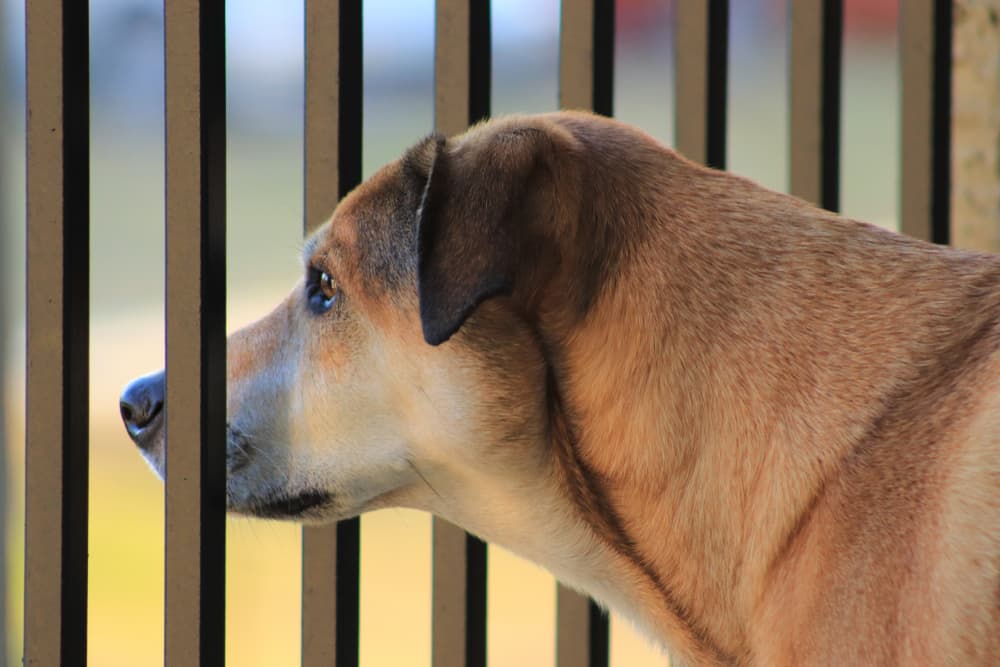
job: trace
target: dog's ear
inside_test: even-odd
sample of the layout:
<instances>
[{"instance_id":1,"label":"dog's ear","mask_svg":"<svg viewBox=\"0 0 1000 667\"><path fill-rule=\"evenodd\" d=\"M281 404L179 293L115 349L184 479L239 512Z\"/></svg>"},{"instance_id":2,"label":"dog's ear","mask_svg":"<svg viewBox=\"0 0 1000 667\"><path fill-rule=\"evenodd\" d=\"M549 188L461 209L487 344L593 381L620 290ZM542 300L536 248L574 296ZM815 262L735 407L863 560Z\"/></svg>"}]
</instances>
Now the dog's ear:
<instances>
[{"instance_id":1,"label":"dog's ear","mask_svg":"<svg viewBox=\"0 0 1000 667\"><path fill-rule=\"evenodd\" d=\"M518 264L529 247L531 218L538 213L532 202L536 200L537 174L543 161L540 155L546 141L545 132L535 129L514 129L453 145L438 137L426 140L412 149L404 160L413 174L425 166L427 175L417 216L417 278L420 314L424 338L432 346L448 341L479 304L491 297L511 294L515 287Z\"/></svg>"}]
</instances>

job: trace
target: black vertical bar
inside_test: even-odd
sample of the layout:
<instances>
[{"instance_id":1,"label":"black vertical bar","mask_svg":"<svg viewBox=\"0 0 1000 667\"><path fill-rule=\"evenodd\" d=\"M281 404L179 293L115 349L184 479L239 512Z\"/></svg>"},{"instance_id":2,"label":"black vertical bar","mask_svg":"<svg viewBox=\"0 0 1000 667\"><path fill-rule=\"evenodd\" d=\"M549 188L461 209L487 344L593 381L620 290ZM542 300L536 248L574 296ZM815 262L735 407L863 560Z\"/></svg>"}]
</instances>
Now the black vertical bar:
<instances>
[{"instance_id":1,"label":"black vertical bar","mask_svg":"<svg viewBox=\"0 0 1000 667\"><path fill-rule=\"evenodd\" d=\"M340 121L338 131L338 167L339 171L338 196L343 197L362 181L363 77L363 20L362 4L360 0L341 0L340 5L340 21L339 30L340 44L339 109Z\"/></svg>"},{"instance_id":2,"label":"black vertical bar","mask_svg":"<svg viewBox=\"0 0 1000 667\"><path fill-rule=\"evenodd\" d=\"M487 572L488 548L485 542L470 534L466 534L466 658L465 663L467 667L485 667L487 659ZM489 117L491 113L491 0L469 0L469 81L468 100L469 110L467 122L470 126Z\"/></svg>"},{"instance_id":3,"label":"black vertical bar","mask_svg":"<svg viewBox=\"0 0 1000 667\"><path fill-rule=\"evenodd\" d=\"M63 149L66 178L64 184L67 232L65 237L63 287L64 331L63 367L67 372L65 388L62 395L64 421L63 515L64 525L63 578L64 618L74 620L63 628L63 661L86 663L88 578L87 557L89 497L89 302L90 269L89 130L89 3L67 0L63 2L65 22L63 26L64 44L63 57L64 85L63 114L66 136Z\"/></svg>"},{"instance_id":4,"label":"black vertical bar","mask_svg":"<svg viewBox=\"0 0 1000 667\"><path fill-rule=\"evenodd\" d=\"M40 0L26 3L27 99L27 266L26 486L24 665L83 665L87 659L87 573L89 445L89 12L88 3L71 0Z\"/></svg>"},{"instance_id":5,"label":"black vertical bar","mask_svg":"<svg viewBox=\"0 0 1000 667\"><path fill-rule=\"evenodd\" d=\"M839 211L840 203L839 180L840 162L841 97L842 45L843 39L843 0L824 0L824 8L822 42L822 97L823 101L822 120L822 149L823 173L820 206L832 211Z\"/></svg>"},{"instance_id":6,"label":"black vertical bar","mask_svg":"<svg viewBox=\"0 0 1000 667\"><path fill-rule=\"evenodd\" d=\"M613 115L614 77L615 20L616 5L615 0L593 0L593 96L591 108L595 112L609 117Z\"/></svg>"},{"instance_id":7,"label":"black vertical bar","mask_svg":"<svg viewBox=\"0 0 1000 667\"><path fill-rule=\"evenodd\" d=\"M360 606L360 518L356 517L338 523L336 527L337 533L337 553L336 590L337 602L336 629L336 667L353 667L359 664Z\"/></svg>"},{"instance_id":8,"label":"black vertical bar","mask_svg":"<svg viewBox=\"0 0 1000 667\"><path fill-rule=\"evenodd\" d=\"M936 0L934 6L933 101L932 122L933 141L932 168L932 242L940 244L949 244L951 240L950 208L951 192L951 117L952 95L953 0Z\"/></svg>"},{"instance_id":9,"label":"black vertical bar","mask_svg":"<svg viewBox=\"0 0 1000 667\"><path fill-rule=\"evenodd\" d=\"M492 53L491 42L491 0L469 0L469 73L468 124L472 125L488 118L491 113L491 57Z\"/></svg>"},{"instance_id":10,"label":"black vertical bar","mask_svg":"<svg viewBox=\"0 0 1000 667\"><path fill-rule=\"evenodd\" d=\"M726 145L728 70L729 12L729 0L709 0L709 16L707 58L708 62L707 97L707 108L706 165L723 170L726 165Z\"/></svg>"},{"instance_id":11,"label":"black vertical bar","mask_svg":"<svg viewBox=\"0 0 1000 667\"><path fill-rule=\"evenodd\" d=\"M339 74L340 96L338 139L338 194L341 198L362 182L363 70L362 0L349 0L340 4L340 70ZM337 573L336 588L338 613L336 619L337 646L336 667L354 667L359 664L360 604L360 518L356 517L337 523Z\"/></svg>"},{"instance_id":12,"label":"black vertical bar","mask_svg":"<svg viewBox=\"0 0 1000 667\"><path fill-rule=\"evenodd\" d=\"M589 637L589 667L607 667L609 663L610 637L610 627L608 615L591 599L588 607L590 628Z\"/></svg>"},{"instance_id":13,"label":"black vertical bar","mask_svg":"<svg viewBox=\"0 0 1000 667\"><path fill-rule=\"evenodd\" d=\"M485 667L487 655L487 561L488 549L486 543L473 535L466 534L466 637L465 644L466 648L465 663L466 667Z\"/></svg>"}]
</instances>

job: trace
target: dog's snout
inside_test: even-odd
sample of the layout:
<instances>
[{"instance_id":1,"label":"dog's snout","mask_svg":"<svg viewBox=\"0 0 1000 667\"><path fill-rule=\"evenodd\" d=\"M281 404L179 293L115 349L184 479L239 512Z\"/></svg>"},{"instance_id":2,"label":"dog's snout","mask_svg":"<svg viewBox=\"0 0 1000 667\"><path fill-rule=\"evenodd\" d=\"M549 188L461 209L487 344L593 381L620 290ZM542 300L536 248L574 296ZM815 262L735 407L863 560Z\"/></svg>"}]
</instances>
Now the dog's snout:
<instances>
[{"instance_id":1,"label":"dog's snout","mask_svg":"<svg viewBox=\"0 0 1000 667\"><path fill-rule=\"evenodd\" d=\"M164 400L164 377L162 371L136 379L126 386L120 397L120 410L123 421L130 435L139 443L138 436L155 423L162 412Z\"/></svg>"}]
</instances>

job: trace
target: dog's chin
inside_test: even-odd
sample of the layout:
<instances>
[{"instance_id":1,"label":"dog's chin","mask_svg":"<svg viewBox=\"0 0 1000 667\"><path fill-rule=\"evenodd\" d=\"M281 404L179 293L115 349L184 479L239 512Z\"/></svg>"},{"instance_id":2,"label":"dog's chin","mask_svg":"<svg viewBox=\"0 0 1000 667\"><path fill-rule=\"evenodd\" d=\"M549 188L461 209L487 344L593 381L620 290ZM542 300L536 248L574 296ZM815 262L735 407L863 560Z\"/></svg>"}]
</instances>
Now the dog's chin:
<instances>
[{"instance_id":1,"label":"dog's chin","mask_svg":"<svg viewBox=\"0 0 1000 667\"><path fill-rule=\"evenodd\" d=\"M139 450L139 452L145 462L161 481L165 480L164 472L165 470L165 446L163 440L162 429L151 434L147 435L145 439L141 439L132 433L129 433Z\"/></svg>"},{"instance_id":2,"label":"dog's chin","mask_svg":"<svg viewBox=\"0 0 1000 667\"><path fill-rule=\"evenodd\" d=\"M164 468L165 468L162 455L142 451L141 454L144 460L161 482L165 482Z\"/></svg>"},{"instance_id":3,"label":"dog's chin","mask_svg":"<svg viewBox=\"0 0 1000 667\"><path fill-rule=\"evenodd\" d=\"M313 524L326 523L337 519L334 497L329 493L317 490L307 490L294 493L284 492L276 493L260 498L249 498L235 503L231 497L228 509L230 513L251 517L278 520L292 521Z\"/></svg>"}]
</instances>

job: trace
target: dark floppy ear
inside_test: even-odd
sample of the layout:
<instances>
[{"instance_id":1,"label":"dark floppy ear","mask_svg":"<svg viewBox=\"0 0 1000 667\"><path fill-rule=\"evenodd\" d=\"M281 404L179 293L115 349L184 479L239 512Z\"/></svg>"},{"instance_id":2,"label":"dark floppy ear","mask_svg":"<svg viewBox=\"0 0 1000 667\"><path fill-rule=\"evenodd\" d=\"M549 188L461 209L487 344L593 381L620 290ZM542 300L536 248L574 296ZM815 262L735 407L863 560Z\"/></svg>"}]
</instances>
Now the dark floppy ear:
<instances>
[{"instance_id":1,"label":"dark floppy ear","mask_svg":"<svg viewBox=\"0 0 1000 667\"><path fill-rule=\"evenodd\" d=\"M479 304L491 297L511 294L515 287L516 271L528 236L530 188L539 163L539 142L545 139L541 130L526 129L501 132L491 136L466 138L461 145L454 147L442 139L434 140L432 157L417 217L417 278L420 313L424 338L430 345L438 345L448 340L462 325ZM431 148L426 141L411 151L411 156L427 155Z\"/></svg>"}]
</instances>

